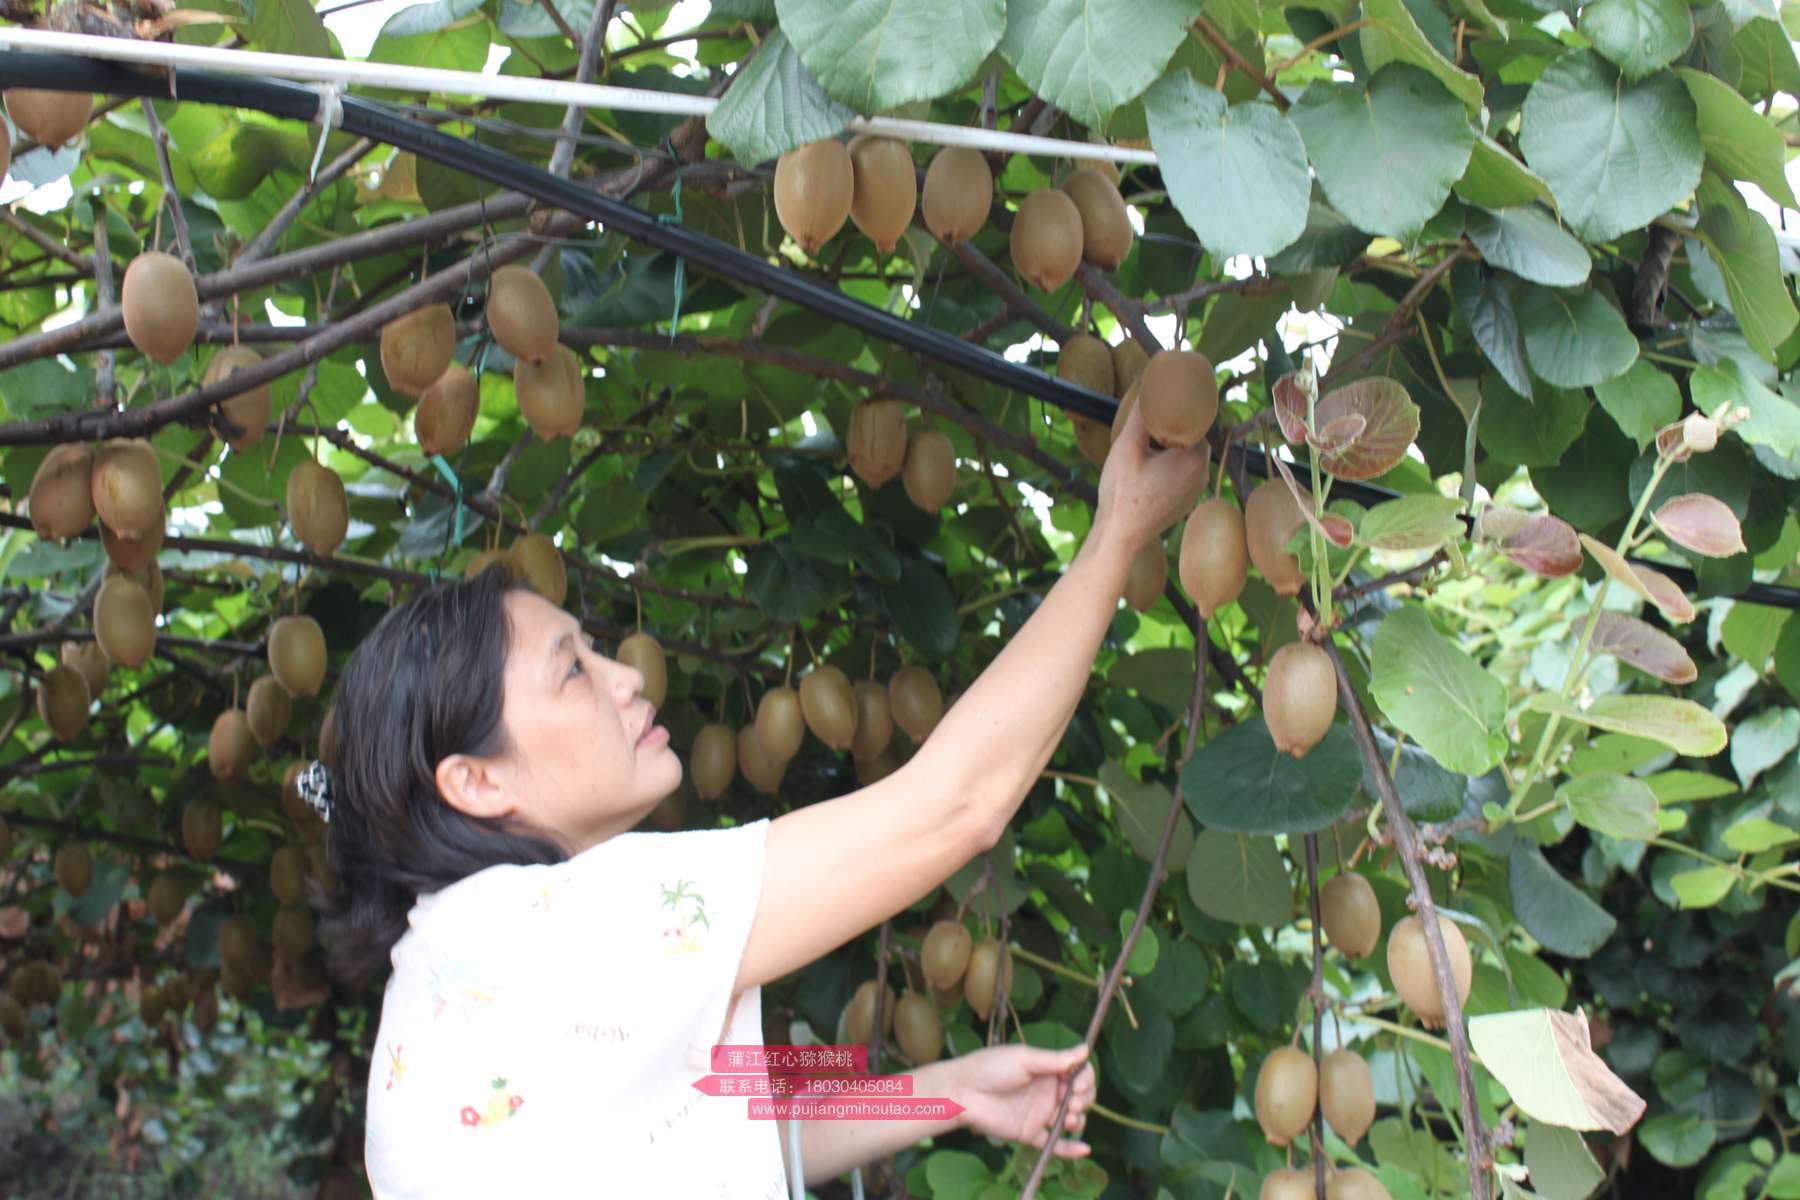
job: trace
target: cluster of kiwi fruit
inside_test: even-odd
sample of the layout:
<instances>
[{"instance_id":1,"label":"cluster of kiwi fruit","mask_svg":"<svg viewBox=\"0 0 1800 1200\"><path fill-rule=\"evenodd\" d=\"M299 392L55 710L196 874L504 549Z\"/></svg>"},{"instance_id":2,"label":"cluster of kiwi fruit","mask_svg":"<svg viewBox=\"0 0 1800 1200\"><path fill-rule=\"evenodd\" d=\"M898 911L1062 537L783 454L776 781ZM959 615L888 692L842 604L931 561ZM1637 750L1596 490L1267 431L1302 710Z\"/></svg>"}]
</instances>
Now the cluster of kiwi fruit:
<instances>
[{"instance_id":1,"label":"cluster of kiwi fruit","mask_svg":"<svg viewBox=\"0 0 1800 1200\"><path fill-rule=\"evenodd\" d=\"M1292 1045L1277 1048L1264 1061L1258 1076L1254 1105L1256 1118L1271 1146L1288 1146L1309 1127L1317 1108L1332 1128L1348 1145L1359 1143L1373 1122L1376 1107L1371 1073L1366 1060L1353 1050L1339 1048L1315 1066L1312 1056ZM1312 1175L1307 1171L1288 1168L1267 1176L1261 1191L1262 1200L1283 1200L1312 1195ZM1361 1197L1366 1194L1353 1190L1358 1184L1345 1184L1338 1190L1328 1190L1328 1196ZM1366 1193L1367 1197L1387 1196L1384 1190Z\"/></svg>"},{"instance_id":2,"label":"cluster of kiwi fruit","mask_svg":"<svg viewBox=\"0 0 1800 1200\"><path fill-rule=\"evenodd\" d=\"M934 923L924 935L918 962L924 989L906 988L896 1001L892 988L880 987L876 979L865 980L853 993L841 1016L842 1031L850 1044L871 1044L878 1014L884 1037L892 1037L908 1060L916 1066L937 1060L943 1052L942 1012L954 1007L960 994L980 1020L986 1021L993 1008L997 985L1009 997L1013 986L1011 953L995 938L976 941L962 921L947 919Z\"/></svg>"},{"instance_id":3,"label":"cluster of kiwi fruit","mask_svg":"<svg viewBox=\"0 0 1800 1200\"><path fill-rule=\"evenodd\" d=\"M517 537L510 547L484 550L472 558L463 570L465 579L473 580L488 568L498 566L553 604L561 607L567 595L567 571L561 552L549 536L536 533L526 533Z\"/></svg>"},{"instance_id":4,"label":"cluster of kiwi fruit","mask_svg":"<svg viewBox=\"0 0 1800 1200\"><path fill-rule=\"evenodd\" d=\"M1367 957L1378 944L1382 933L1380 908L1372 886L1362 874L1344 870L1323 885L1320 892L1321 924L1330 945L1351 960ZM1427 1028L1441 1028L1445 1020L1444 1006L1429 959L1423 923L1416 914L1397 920L1388 936L1387 965L1399 997ZM1439 914L1438 923L1452 967L1460 1003L1466 1001L1472 985L1472 962L1467 942L1456 923Z\"/></svg>"},{"instance_id":5,"label":"cluster of kiwi fruit","mask_svg":"<svg viewBox=\"0 0 1800 1200\"><path fill-rule=\"evenodd\" d=\"M778 158L774 179L774 201L780 225L810 257L849 220L874 243L880 254L891 253L912 221L918 205L919 189L914 162L906 143L887 137L864 135L845 143L829 138L798 147ZM983 192L982 214L985 218L987 192Z\"/></svg>"},{"instance_id":6,"label":"cluster of kiwi fruit","mask_svg":"<svg viewBox=\"0 0 1800 1200\"><path fill-rule=\"evenodd\" d=\"M6 993L0 997L0 1026L11 1040L24 1038L28 1028L27 1009L38 1006L54 1006L60 999L64 977L61 967L45 958L19 964L10 974Z\"/></svg>"},{"instance_id":7,"label":"cluster of kiwi fruit","mask_svg":"<svg viewBox=\"0 0 1800 1200\"><path fill-rule=\"evenodd\" d=\"M208 737L208 763L213 776L223 784L241 783L260 749L273 748L288 731L294 700L315 697L322 687L327 667L327 649L323 631L315 619L305 615L282 616L270 624L266 648L269 673L252 682L243 707L228 707L217 716ZM204 860L210 853L193 855ZM216 849L216 833L211 842Z\"/></svg>"},{"instance_id":8,"label":"cluster of kiwi fruit","mask_svg":"<svg viewBox=\"0 0 1800 1200\"><path fill-rule=\"evenodd\" d=\"M1127 257L1135 239L1128 212L1113 176L1098 167L1084 166L1074 170L1058 185L1031 193L1019 203L1010 233L1010 252L1014 266L1021 276L1043 291L1053 292L1065 285L1084 261L1101 270L1112 271Z\"/></svg>"},{"instance_id":9,"label":"cluster of kiwi fruit","mask_svg":"<svg viewBox=\"0 0 1800 1200\"><path fill-rule=\"evenodd\" d=\"M901 477L906 496L921 510L935 516L954 493L957 482L955 449L949 438L940 431L928 429L909 432L907 417L899 401L878 397L863 400L852 409L847 438L848 456L852 471L872 489L882 488L897 475Z\"/></svg>"}]
</instances>

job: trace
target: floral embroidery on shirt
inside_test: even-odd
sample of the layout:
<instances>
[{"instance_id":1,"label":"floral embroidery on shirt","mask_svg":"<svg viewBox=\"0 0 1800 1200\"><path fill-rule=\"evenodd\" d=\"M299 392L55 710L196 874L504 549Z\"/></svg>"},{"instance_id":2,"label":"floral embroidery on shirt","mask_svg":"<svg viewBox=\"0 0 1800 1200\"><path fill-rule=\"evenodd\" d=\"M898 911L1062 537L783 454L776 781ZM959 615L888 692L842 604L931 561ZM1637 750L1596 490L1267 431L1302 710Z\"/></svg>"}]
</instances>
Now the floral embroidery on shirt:
<instances>
[{"instance_id":1,"label":"floral embroidery on shirt","mask_svg":"<svg viewBox=\"0 0 1800 1200\"><path fill-rule=\"evenodd\" d=\"M386 1083L386 1089L391 1090L395 1083L403 1080L405 1073L405 1065L400 1057L404 1047L399 1044L392 1044L387 1048L390 1061L389 1073Z\"/></svg>"},{"instance_id":2,"label":"floral embroidery on shirt","mask_svg":"<svg viewBox=\"0 0 1800 1200\"><path fill-rule=\"evenodd\" d=\"M662 908L675 912L675 924L662 931L667 953L671 954L703 952L704 947L695 934L696 927L710 929L710 922L706 914L704 898L698 893L689 890L690 881L678 880L674 888L662 883L657 884L662 890ZM684 902L692 906L684 913L682 908Z\"/></svg>"},{"instance_id":3,"label":"floral embroidery on shirt","mask_svg":"<svg viewBox=\"0 0 1800 1200\"><path fill-rule=\"evenodd\" d=\"M454 1005L459 1016L466 1020L471 1019L479 1006L491 1003L496 997L496 988L486 980L478 977L467 962L458 961L453 963L434 963L432 969L432 1014L434 1019L441 1017L447 1007Z\"/></svg>"},{"instance_id":4,"label":"floral embroidery on shirt","mask_svg":"<svg viewBox=\"0 0 1800 1200\"><path fill-rule=\"evenodd\" d=\"M492 1090L483 1107L479 1109L472 1105L463 1107L460 1114L461 1125L471 1128L495 1124L516 1115L524 1101L522 1096L507 1091L507 1079L497 1078L492 1081Z\"/></svg>"}]
</instances>

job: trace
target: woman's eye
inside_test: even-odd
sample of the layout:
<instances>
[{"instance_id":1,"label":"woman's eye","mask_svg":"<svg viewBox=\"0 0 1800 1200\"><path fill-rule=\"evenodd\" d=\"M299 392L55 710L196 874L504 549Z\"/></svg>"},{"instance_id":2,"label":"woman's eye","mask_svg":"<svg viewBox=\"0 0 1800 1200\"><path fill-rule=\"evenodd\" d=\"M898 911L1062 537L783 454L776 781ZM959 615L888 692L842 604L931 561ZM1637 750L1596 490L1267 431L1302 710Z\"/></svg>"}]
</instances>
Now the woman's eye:
<instances>
[{"instance_id":1,"label":"woman's eye","mask_svg":"<svg viewBox=\"0 0 1800 1200\"><path fill-rule=\"evenodd\" d=\"M577 654L572 660L571 666L569 672L570 678L583 672L583 665L580 656Z\"/></svg>"}]
</instances>

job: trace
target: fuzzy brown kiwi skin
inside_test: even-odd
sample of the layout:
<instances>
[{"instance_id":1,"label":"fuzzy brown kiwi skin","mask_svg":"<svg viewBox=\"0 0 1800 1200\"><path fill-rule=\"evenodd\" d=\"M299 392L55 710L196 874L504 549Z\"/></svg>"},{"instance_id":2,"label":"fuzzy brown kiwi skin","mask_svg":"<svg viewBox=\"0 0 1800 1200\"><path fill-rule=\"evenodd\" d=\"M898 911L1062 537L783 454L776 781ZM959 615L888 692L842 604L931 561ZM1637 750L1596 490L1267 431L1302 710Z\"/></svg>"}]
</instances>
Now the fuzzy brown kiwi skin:
<instances>
[{"instance_id":1,"label":"fuzzy brown kiwi skin","mask_svg":"<svg viewBox=\"0 0 1800 1200\"><path fill-rule=\"evenodd\" d=\"M1327 1183L1327 1200L1392 1200L1391 1194L1374 1174L1362 1168L1352 1168L1340 1171Z\"/></svg>"},{"instance_id":2,"label":"fuzzy brown kiwi skin","mask_svg":"<svg viewBox=\"0 0 1800 1200\"><path fill-rule=\"evenodd\" d=\"M295 615L277 619L271 626L267 654L270 671L291 695L309 697L317 695L325 677L327 649L322 629L311 616Z\"/></svg>"},{"instance_id":3,"label":"fuzzy brown kiwi skin","mask_svg":"<svg viewBox=\"0 0 1800 1200\"><path fill-rule=\"evenodd\" d=\"M555 351L560 331L560 320L553 300L543 282L536 274L524 266L509 264L493 272L489 282L486 319L496 341L517 359L540 363Z\"/></svg>"},{"instance_id":4,"label":"fuzzy brown kiwi skin","mask_svg":"<svg viewBox=\"0 0 1800 1200\"><path fill-rule=\"evenodd\" d=\"M4 100L8 114L19 129L33 139L48 147L59 148L77 136L87 125L93 109L93 95L46 89L11 88L4 91Z\"/></svg>"},{"instance_id":5,"label":"fuzzy brown kiwi skin","mask_svg":"<svg viewBox=\"0 0 1800 1200\"><path fill-rule=\"evenodd\" d=\"M1332 946L1349 959L1360 959L1372 953L1381 936L1381 913L1374 891L1366 878L1353 872L1344 871L1334 877L1321 888L1322 922L1325 933Z\"/></svg>"},{"instance_id":6,"label":"fuzzy brown kiwi skin","mask_svg":"<svg viewBox=\"0 0 1800 1200\"><path fill-rule=\"evenodd\" d=\"M946 435L936 430L921 430L913 434L909 440L902 475L904 488L912 502L923 511L935 515L954 493L957 481L954 448Z\"/></svg>"},{"instance_id":7,"label":"fuzzy brown kiwi skin","mask_svg":"<svg viewBox=\"0 0 1800 1200\"><path fill-rule=\"evenodd\" d=\"M1061 190L1046 188L1026 196L1019 206L1010 234L1010 253L1015 267L1023 277L1045 292L1054 292L1068 282L1080 264L1082 251L1082 229L1080 212L1073 201Z\"/></svg>"},{"instance_id":8,"label":"fuzzy brown kiwi skin","mask_svg":"<svg viewBox=\"0 0 1800 1200\"><path fill-rule=\"evenodd\" d=\"M1265 682L1263 707L1267 724L1277 749L1298 758L1304 757L1328 732L1337 706L1337 674L1327 652L1308 642L1293 642L1280 647L1271 660Z\"/></svg>"},{"instance_id":9,"label":"fuzzy brown kiwi skin","mask_svg":"<svg viewBox=\"0 0 1800 1200\"><path fill-rule=\"evenodd\" d=\"M896 1005L895 1022L895 1038L901 1049L916 1066L936 1061L941 1056L943 1049L942 1029L936 1006L930 997L921 993L909 991L900 998Z\"/></svg>"},{"instance_id":10,"label":"fuzzy brown kiwi skin","mask_svg":"<svg viewBox=\"0 0 1800 1200\"><path fill-rule=\"evenodd\" d=\"M889 399L869 399L859 402L852 412L848 440L848 453L852 469L871 489L878 489L902 472L908 443L906 415L900 402Z\"/></svg>"},{"instance_id":11,"label":"fuzzy brown kiwi skin","mask_svg":"<svg viewBox=\"0 0 1800 1200\"><path fill-rule=\"evenodd\" d=\"M74 666L58 666L46 673L37 690L37 707L40 718L59 741L68 742L77 737L87 722L91 699L86 677Z\"/></svg>"},{"instance_id":12,"label":"fuzzy brown kiwi skin","mask_svg":"<svg viewBox=\"0 0 1800 1200\"><path fill-rule=\"evenodd\" d=\"M192 344L199 325L199 302L193 277L181 259L153 250L141 253L128 265L120 286L120 304L128 338L138 350L161 365L172 365Z\"/></svg>"},{"instance_id":13,"label":"fuzzy brown kiwi skin","mask_svg":"<svg viewBox=\"0 0 1800 1200\"><path fill-rule=\"evenodd\" d=\"M1126 581L1124 596L1127 603L1137 612L1147 612L1161 596L1167 581L1167 568L1166 551L1159 537L1148 541L1133 561Z\"/></svg>"},{"instance_id":14,"label":"fuzzy brown kiwi skin","mask_svg":"<svg viewBox=\"0 0 1800 1200\"><path fill-rule=\"evenodd\" d=\"M558 344L540 363L518 358L514 370L515 392L521 414L537 436L546 441L572 436L579 430L585 404L585 392L579 359L568 347Z\"/></svg>"},{"instance_id":15,"label":"fuzzy brown kiwi skin","mask_svg":"<svg viewBox=\"0 0 1800 1200\"><path fill-rule=\"evenodd\" d=\"M455 453L466 444L478 414L479 388L475 378L466 368L453 364L423 392L413 419L422 454L430 455Z\"/></svg>"},{"instance_id":16,"label":"fuzzy brown kiwi skin","mask_svg":"<svg viewBox=\"0 0 1800 1200\"><path fill-rule=\"evenodd\" d=\"M296 537L313 553L322 557L330 557L342 543L348 528L347 495L341 478L334 471L309 459L303 459L291 471L286 490L288 518Z\"/></svg>"},{"instance_id":17,"label":"fuzzy brown kiwi skin","mask_svg":"<svg viewBox=\"0 0 1800 1200\"><path fill-rule=\"evenodd\" d=\"M442 375L450 364L456 343L454 315L447 303L427 304L388 323L380 330L379 355L383 371L395 391L410 397L418 396Z\"/></svg>"},{"instance_id":18,"label":"fuzzy brown kiwi skin","mask_svg":"<svg viewBox=\"0 0 1800 1200\"><path fill-rule=\"evenodd\" d=\"M896 672L889 682L888 689L889 706L893 721L902 728L915 743L923 743L943 715L943 697L935 679L921 667L907 666Z\"/></svg>"},{"instance_id":19,"label":"fuzzy brown kiwi skin","mask_svg":"<svg viewBox=\"0 0 1800 1200\"><path fill-rule=\"evenodd\" d=\"M1445 1012L1431 960L1422 921L1416 914L1397 921L1390 932L1387 959L1390 976L1401 998L1427 1028L1440 1028L1444 1025ZM1472 963L1465 938L1456 924L1440 914L1438 919L1460 1003L1466 1002L1472 983Z\"/></svg>"},{"instance_id":20,"label":"fuzzy brown kiwi skin","mask_svg":"<svg viewBox=\"0 0 1800 1200\"><path fill-rule=\"evenodd\" d=\"M921 203L925 223L934 236L948 246L953 246L975 235L985 226L991 207L993 192L993 174L981 152L969 148L947 147L937 152L927 169Z\"/></svg>"},{"instance_id":21,"label":"fuzzy brown kiwi skin","mask_svg":"<svg viewBox=\"0 0 1800 1200\"><path fill-rule=\"evenodd\" d=\"M1074 202L1080 215L1083 231L1082 258L1105 272L1115 270L1130 252L1135 237L1126 206L1116 185L1103 174L1089 166L1074 170L1060 186Z\"/></svg>"},{"instance_id":22,"label":"fuzzy brown kiwi skin","mask_svg":"<svg viewBox=\"0 0 1800 1200\"><path fill-rule=\"evenodd\" d=\"M221 820L219 807L216 802L201 800L190 802L182 811L182 845L190 857L200 861L210 860L218 847L221 835Z\"/></svg>"},{"instance_id":23,"label":"fuzzy brown kiwi skin","mask_svg":"<svg viewBox=\"0 0 1800 1200\"><path fill-rule=\"evenodd\" d=\"M272 411L272 386L265 382L228 397L219 403L220 416L241 431L226 438L227 444L235 451L241 451L261 438L268 424ZM236 345L222 348L209 359L203 381L207 386L229 379L233 374L260 364L263 358L254 350L246 346Z\"/></svg>"},{"instance_id":24,"label":"fuzzy brown kiwi skin","mask_svg":"<svg viewBox=\"0 0 1800 1200\"><path fill-rule=\"evenodd\" d=\"M104 580L95 601L94 619L97 639L111 664L135 668L147 661L155 645L154 605L148 592L136 580L124 575L111 575Z\"/></svg>"},{"instance_id":25,"label":"fuzzy brown kiwi skin","mask_svg":"<svg viewBox=\"0 0 1800 1200\"><path fill-rule=\"evenodd\" d=\"M1282 1046L1273 1051L1264 1062L1258 1077L1255 1095L1255 1114L1270 1144L1284 1147L1303 1131L1310 1122L1317 1102L1318 1079L1316 1066L1310 1056L1292 1046Z\"/></svg>"},{"instance_id":26,"label":"fuzzy brown kiwi skin","mask_svg":"<svg viewBox=\"0 0 1800 1200\"><path fill-rule=\"evenodd\" d=\"M92 856L86 845L78 842L64 843L57 853L54 862L54 874L61 888L71 896L79 896L85 893L92 882L94 869Z\"/></svg>"},{"instance_id":27,"label":"fuzzy brown kiwi skin","mask_svg":"<svg viewBox=\"0 0 1800 1200\"><path fill-rule=\"evenodd\" d=\"M841 752L850 748L854 740L857 720L857 710L854 692L848 679L840 669L829 665L815 668L800 680L799 693L802 710L808 728L823 742L834 750Z\"/></svg>"},{"instance_id":28,"label":"fuzzy brown kiwi skin","mask_svg":"<svg viewBox=\"0 0 1800 1200\"><path fill-rule=\"evenodd\" d=\"M1190 448L1204 438L1217 417L1218 393L1212 363L1204 355L1191 351L1170 350L1160 352L1150 358L1137 382L1146 427L1152 439L1161 445L1178 448Z\"/></svg>"},{"instance_id":29,"label":"fuzzy brown kiwi skin","mask_svg":"<svg viewBox=\"0 0 1800 1200\"><path fill-rule=\"evenodd\" d=\"M91 478L92 496L96 514L116 536L125 540L141 540L159 536L163 527L164 505L161 490L163 481L158 461L147 441L122 439L106 443L96 454Z\"/></svg>"},{"instance_id":30,"label":"fuzzy brown kiwi skin","mask_svg":"<svg viewBox=\"0 0 1800 1200\"><path fill-rule=\"evenodd\" d=\"M94 641L70 641L63 644L60 651L60 664L72 667L81 673L88 686L91 700L99 698L105 687L110 673L110 666L103 652Z\"/></svg>"},{"instance_id":31,"label":"fuzzy brown kiwi skin","mask_svg":"<svg viewBox=\"0 0 1800 1200\"><path fill-rule=\"evenodd\" d=\"M290 695L274 676L262 676L252 683L246 699L245 712L250 731L258 744L265 748L273 746L285 733L290 723L292 711Z\"/></svg>"},{"instance_id":32,"label":"fuzzy brown kiwi skin","mask_svg":"<svg viewBox=\"0 0 1800 1200\"><path fill-rule=\"evenodd\" d=\"M857 228L871 239L881 254L891 253L912 221L917 206L918 188L915 164L904 142L891 138L863 135L852 139L848 147L853 169L853 185L851 217Z\"/></svg>"},{"instance_id":33,"label":"fuzzy brown kiwi skin","mask_svg":"<svg viewBox=\"0 0 1800 1200\"><path fill-rule=\"evenodd\" d=\"M929 930L922 946L921 955L922 970L929 985L935 990L944 991L960 983L968 965L973 949L973 939L967 928L961 922L945 920L937 923Z\"/></svg>"},{"instance_id":34,"label":"fuzzy brown kiwi skin","mask_svg":"<svg viewBox=\"0 0 1800 1200\"><path fill-rule=\"evenodd\" d=\"M987 1020L992 1010L997 976L1002 991L1011 996L1013 980L1013 968L1010 950L1004 947L995 939L989 938L977 943L973 949L963 979L964 997L979 1020Z\"/></svg>"},{"instance_id":35,"label":"fuzzy brown kiwi skin","mask_svg":"<svg viewBox=\"0 0 1800 1200\"><path fill-rule=\"evenodd\" d=\"M866 1045L873 1039L878 988L876 980L867 980L858 986L847 1005L846 1018L847 1034L852 1044ZM891 987L882 987L879 993L881 1022L884 1036L892 1034L897 1000Z\"/></svg>"},{"instance_id":36,"label":"fuzzy brown kiwi skin","mask_svg":"<svg viewBox=\"0 0 1800 1200\"><path fill-rule=\"evenodd\" d=\"M833 138L804 144L778 158L773 189L777 217L782 226L809 257L840 230L851 212L855 187L855 170L848 147Z\"/></svg>"},{"instance_id":37,"label":"fuzzy brown kiwi skin","mask_svg":"<svg viewBox=\"0 0 1800 1200\"><path fill-rule=\"evenodd\" d=\"M726 791L736 773L736 735L730 727L722 724L708 724L700 729L696 735L691 755L690 775L700 800L715 800Z\"/></svg>"},{"instance_id":38,"label":"fuzzy brown kiwi skin","mask_svg":"<svg viewBox=\"0 0 1800 1200\"><path fill-rule=\"evenodd\" d=\"M208 745L209 765L214 776L222 783L234 783L244 779L255 750L255 742L246 715L242 710L234 708L223 711L213 725Z\"/></svg>"},{"instance_id":39,"label":"fuzzy brown kiwi skin","mask_svg":"<svg viewBox=\"0 0 1800 1200\"><path fill-rule=\"evenodd\" d=\"M1280 1168L1266 1176L1259 1192L1259 1200L1314 1200L1316 1191L1314 1174L1310 1171L1298 1168Z\"/></svg>"},{"instance_id":40,"label":"fuzzy brown kiwi skin","mask_svg":"<svg viewBox=\"0 0 1800 1200\"><path fill-rule=\"evenodd\" d=\"M510 549L512 556L532 589L558 608L564 603L567 591L567 572L561 554L551 539L543 534L529 533L517 538Z\"/></svg>"},{"instance_id":41,"label":"fuzzy brown kiwi skin","mask_svg":"<svg viewBox=\"0 0 1800 1200\"><path fill-rule=\"evenodd\" d=\"M857 681L853 689L857 706L857 728L851 747L853 757L859 761L877 759L889 746L892 739L893 721L887 688L875 681Z\"/></svg>"},{"instance_id":42,"label":"fuzzy brown kiwi skin","mask_svg":"<svg viewBox=\"0 0 1800 1200\"><path fill-rule=\"evenodd\" d=\"M765 795L773 795L778 792L785 773L786 762L773 762L764 750L756 732L755 726L753 722L741 728L737 736L737 760L739 772L754 789Z\"/></svg>"},{"instance_id":43,"label":"fuzzy brown kiwi skin","mask_svg":"<svg viewBox=\"0 0 1800 1200\"><path fill-rule=\"evenodd\" d=\"M1238 598L1247 580L1248 556L1243 515L1234 502L1223 497L1215 497L1199 504L1188 518L1182 537L1178 573L1183 586L1203 618L1210 620L1215 613Z\"/></svg>"},{"instance_id":44,"label":"fuzzy brown kiwi skin","mask_svg":"<svg viewBox=\"0 0 1800 1200\"><path fill-rule=\"evenodd\" d=\"M1360 1141L1373 1122L1376 1107L1371 1072L1366 1060L1352 1050L1340 1049L1325 1057L1321 1065L1320 1086L1320 1107L1332 1128L1345 1142L1353 1146Z\"/></svg>"},{"instance_id":45,"label":"fuzzy brown kiwi skin","mask_svg":"<svg viewBox=\"0 0 1800 1200\"><path fill-rule=\"evenodd\" d=\"M765 692L758 705L755 726L758 742L770 762L785 764L793 758L802 744L806 729L800 698L792 687L778 686Z\"/></svg>"},{"instance_id":46,"label":"fuzzy brown kiwi skin","mask_svg":"<svg viewBox=\"0 0 1800 1200\"><path fill-rule=\"evenodd\" d=\"M40 538L59 541L80 534L92 524L95 516L92 487L92 472L95 456L93 448L83 443L54 446L40 464L30 485L30 516L34 531Z\"/></svg>"},{"instance_id":47,"label":"fuzzy brown kiwi skin","mask_svg":"<svg viewBox=\"0 0 1800 1200\"><path fill-rule=\"evenodd\" d=\"M1287 541L1306 521L1284 480L1275 477L1253 488L1245 504L1246 540L1251 561L1277 595L1292 596L1297 594L1304 582L1297 556L1286 550ZM1312 503L1310 494L1302 489L1303 502Z\"/></svg>"},{"instance_id":48,"label":"fuzzy brown kiwi skin","mask_svg":"<svg viewBox=\"0 0 1800 1200\"><path fill-rule=\"evenodd\" d=\"M643 694L655 708L660 708L666 696L668 679L666 654L655 637L640 631L623 638L616 653L616 660L637 669L644 678Z\"/></svg>"}]
</instances>

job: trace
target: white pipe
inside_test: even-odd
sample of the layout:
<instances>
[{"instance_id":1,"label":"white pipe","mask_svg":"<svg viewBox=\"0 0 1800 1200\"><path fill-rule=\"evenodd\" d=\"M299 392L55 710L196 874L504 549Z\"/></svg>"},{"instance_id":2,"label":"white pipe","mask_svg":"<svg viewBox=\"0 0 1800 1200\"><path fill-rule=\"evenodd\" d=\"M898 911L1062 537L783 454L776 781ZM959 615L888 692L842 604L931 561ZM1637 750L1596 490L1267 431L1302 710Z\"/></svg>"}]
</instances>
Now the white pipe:
<instances>
[{"instance_id":1,"label":"white pipe","mask_svg":"<svg viewBox=\"0 0 1800 1200\"><path fill-rule=\"evenodd\" d=\"M351 85L539 103L688 116L707 116L719 102L709 97L534 78L280 54L5 27L0 29L0 47L42 52L61 53L168 68L188 68L320 84ZM855 117L849 128L917 142L1004 152L1146 164L1158 162L1154 151L929 122L881 117Z\"/></svg>"}]
</instances>

